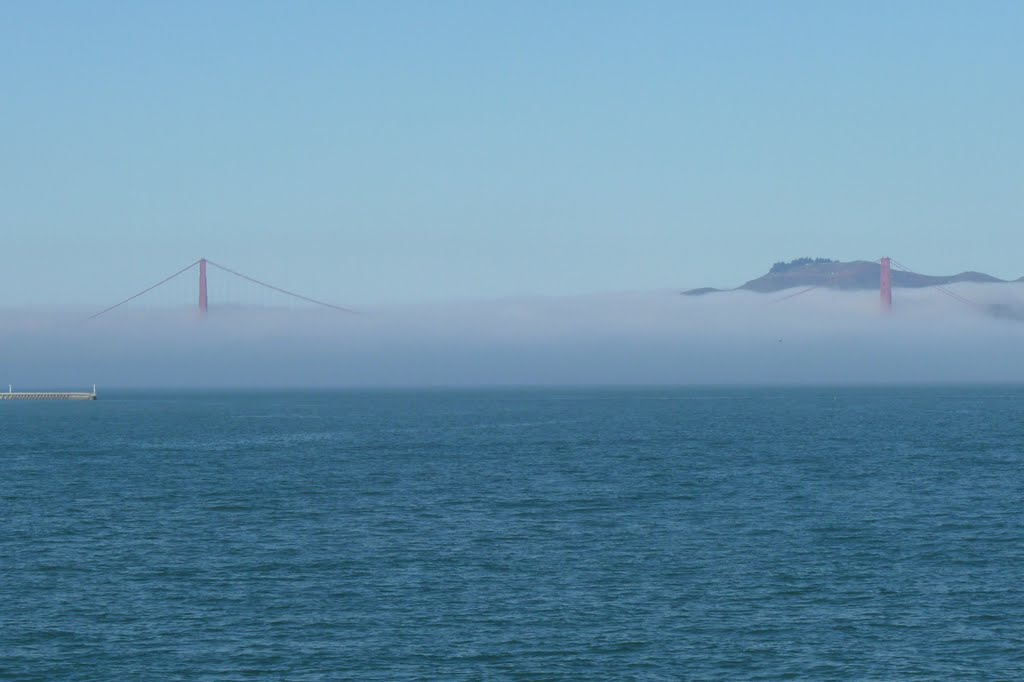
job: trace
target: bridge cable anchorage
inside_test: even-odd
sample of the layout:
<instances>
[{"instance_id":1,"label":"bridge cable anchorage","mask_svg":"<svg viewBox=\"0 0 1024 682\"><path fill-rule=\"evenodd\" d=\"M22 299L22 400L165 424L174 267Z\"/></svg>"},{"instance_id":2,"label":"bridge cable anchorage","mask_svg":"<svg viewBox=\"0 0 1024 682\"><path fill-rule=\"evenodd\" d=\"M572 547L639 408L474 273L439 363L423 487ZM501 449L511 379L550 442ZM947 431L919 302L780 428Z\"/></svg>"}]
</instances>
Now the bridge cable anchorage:
<instances>
[{"instance_id":1,"label":"bridge cable anchorage","mask_svg":"<svg viewBox=\"0 0 1024 682\"><path fill-rule=\"evenodd\" d=\"M191 264L151 286L87 318L86 321L94 319L119 307L159 287L191 269L201 262L197 260Z\"/></svg>"},{"instance_id":2,"label":"bridge cable anchorage","mask_svg":"<svg viewBox=\"0 0 1024 682\"><path fill-rule=\"evenodd\" d=\"M822 283L816 284L794 293L786 295L768 302L769 305L779 303L799 296L832 283L843 279L849 277L862 271L869 264L864 264L841 273L835 273Z\"/></svg>"},{"instance_id":3,"label":"bridge cable anchorage","mask_svg":"<svg viewBox=\"0 0 1024 682\"><path fill-rule=\"evenodd\" d=\"M358 311L318 300L266 283L248 276L244 274L209 260L206 260L207 264L228 273L255 284L304 301L343 312L350 314L362 314Z\"/></svg>"},{"instance_id":4,"label":"bridge cable anchorage","mask_svg":"<svg viewBox=\"0 0 1024 682\"><path fill-rule=\"evenodd\" d=\"M952 291L941 285L936 284L929 287L935 289L947 296L967 305L974 307L982 307L980 304ZM923 276L900 263L896 261L891 261L898 269L907 273Z\"/></svg>"}]
</instances>

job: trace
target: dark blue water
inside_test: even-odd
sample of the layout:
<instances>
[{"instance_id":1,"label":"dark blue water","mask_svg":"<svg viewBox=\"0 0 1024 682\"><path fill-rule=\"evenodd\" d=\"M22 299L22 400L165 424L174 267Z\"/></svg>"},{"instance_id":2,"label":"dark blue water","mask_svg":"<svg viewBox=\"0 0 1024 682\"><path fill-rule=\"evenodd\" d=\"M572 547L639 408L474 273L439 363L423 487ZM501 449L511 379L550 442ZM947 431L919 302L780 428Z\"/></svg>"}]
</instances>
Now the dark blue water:
<instances>
[{"instance_id":1,"label":"dark blue water","mask_svg":"<svg viewBox=\"0 0 1024 682\"><path fill-rule=\"evenodd\" d=\"M441 679L1019 679L1024 677L1024 388L905 388L901 389L719 389L438 391L247 394L110 393L95 403L0 403L0 678L32 680Z\"/></svg>"}]
</instances>

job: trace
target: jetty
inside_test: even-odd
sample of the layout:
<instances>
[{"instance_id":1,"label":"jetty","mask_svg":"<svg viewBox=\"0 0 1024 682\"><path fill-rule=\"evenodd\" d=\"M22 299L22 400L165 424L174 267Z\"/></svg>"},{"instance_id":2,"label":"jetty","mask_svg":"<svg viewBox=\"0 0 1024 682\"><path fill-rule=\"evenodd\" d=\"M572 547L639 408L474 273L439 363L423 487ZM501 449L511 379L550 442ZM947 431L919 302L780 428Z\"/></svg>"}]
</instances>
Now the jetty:
<instances>
[{"instance_id":1,"label":"jetty","mask_svg":"<svg viewBox=\"0 0 1024 682\"><path fill-rule=\"evenodd\" d=\"M0 392L0 400L97 400L96 386L94 385L91 392L70 392L66 391L44 392L13 392L13 386L9 386L8 392Z\"/></svg>"}]
</instances>

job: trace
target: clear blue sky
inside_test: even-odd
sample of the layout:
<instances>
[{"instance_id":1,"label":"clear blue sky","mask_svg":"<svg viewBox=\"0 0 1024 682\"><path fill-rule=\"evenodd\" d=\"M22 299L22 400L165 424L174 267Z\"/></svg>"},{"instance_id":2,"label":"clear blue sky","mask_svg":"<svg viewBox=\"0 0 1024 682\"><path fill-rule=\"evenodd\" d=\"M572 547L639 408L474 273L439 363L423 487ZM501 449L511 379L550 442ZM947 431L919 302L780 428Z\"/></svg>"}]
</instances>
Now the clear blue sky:
<instances>
[{"instance_id":1,"label":"clear blue sky","mask_svg":"<svg viewBox=\"0 0 1024 682\"><path fill-rule=\"evenodd\" d=\"M805 255L869 259L888 254L921 271L943 273L973 268L1016 279L1024 271L1024 2L246 2L10 2L0 9L0 247L4 276L0 305L111 302L202 256L315 296L350 304L738 284L779 260Z\"/></svg>"}]
</instances>

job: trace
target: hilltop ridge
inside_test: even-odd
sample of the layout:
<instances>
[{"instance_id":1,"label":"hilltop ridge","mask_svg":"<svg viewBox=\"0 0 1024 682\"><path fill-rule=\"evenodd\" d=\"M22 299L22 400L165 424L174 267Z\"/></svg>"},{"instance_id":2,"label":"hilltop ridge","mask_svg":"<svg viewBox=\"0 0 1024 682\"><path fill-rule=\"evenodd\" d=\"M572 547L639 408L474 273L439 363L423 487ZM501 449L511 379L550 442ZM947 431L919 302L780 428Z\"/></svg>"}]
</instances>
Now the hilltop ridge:
<instances>
[{"instance_id":1,"label":"hilltop ridge","mask_svg":"<svg viewBox=\"0 0 1024 682\"><path fill-rule=\"evenodd\" d=\"M882 269L879 262L859 260L843 262L824 258L799 258L792 261L775 263L766 274L748 281L732 290L744 290L762 293L769 293L791 288L815 286L844 290L878 289ZM1012 280L1004 280L978 271L966 271L953 275L923 275L892 268L892 287L917 288L964 282L989 283L1006 283ZM709 287L702 287L681 292L685 295L697 296L731 290ZM1024 277L1012 281L1023 282Z\"/></svg>"}]
</instances>

